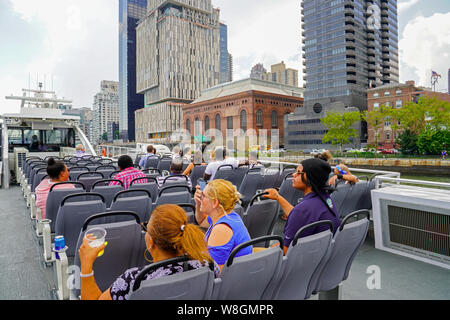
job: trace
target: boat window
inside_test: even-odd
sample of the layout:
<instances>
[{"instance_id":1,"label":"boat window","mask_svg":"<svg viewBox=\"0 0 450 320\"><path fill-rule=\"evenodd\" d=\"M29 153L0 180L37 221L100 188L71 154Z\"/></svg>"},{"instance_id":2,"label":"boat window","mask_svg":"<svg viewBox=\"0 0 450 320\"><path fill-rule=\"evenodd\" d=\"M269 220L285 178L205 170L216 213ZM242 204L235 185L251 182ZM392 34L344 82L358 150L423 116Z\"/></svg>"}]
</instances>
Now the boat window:
<instances>
[{"instance_id":1,"label":"boat window","mask_svg":"<svg viewBox=\"0 0 450 320\"><path fill-rule=\"evenodd\" d=\"M29 128L8 128L8 136L9 152L12 153L15 147L21 147L25 148L30 152L59 152L61 147L75 147L75 133L73 129L38 130L33 130Z\"/></svg>"}]
</instances>

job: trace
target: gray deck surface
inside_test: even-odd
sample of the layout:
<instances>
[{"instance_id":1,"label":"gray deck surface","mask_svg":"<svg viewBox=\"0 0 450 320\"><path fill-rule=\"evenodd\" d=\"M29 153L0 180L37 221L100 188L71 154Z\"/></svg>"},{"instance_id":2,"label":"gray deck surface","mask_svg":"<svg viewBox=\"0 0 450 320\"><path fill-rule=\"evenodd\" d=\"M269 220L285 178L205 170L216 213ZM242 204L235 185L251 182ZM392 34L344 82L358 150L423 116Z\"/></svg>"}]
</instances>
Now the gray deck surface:
<instances>
[{"instance_id":1,"label":"gray deck surface","mask_svg":"<svg viewBox=\"0 0 450 320\"><path fill-rule=\"evenodd\" d=\"M388 300L421 299L446 300L450 299L450 271L445 269L383 251L374 248L373 238L370 232L367 239L354 260L349 277L342 285L342 299L349 300L375 300L384 299ZM53 298L52 291L54 287L53 268L46 268L43 263L42 248L39 244L32 227L32 223L20 187L14 186L8 190L0 189L0 300L17 300L21 299L34 300L47 300ZM381 271L381 289L368 290L366 283L368 278L367 268L373 265L379 266ZM279 219L275 227L275 234L283 234L284 221ZM316 295L310 299L317 299Z\"/></svg>"}]
</instances>

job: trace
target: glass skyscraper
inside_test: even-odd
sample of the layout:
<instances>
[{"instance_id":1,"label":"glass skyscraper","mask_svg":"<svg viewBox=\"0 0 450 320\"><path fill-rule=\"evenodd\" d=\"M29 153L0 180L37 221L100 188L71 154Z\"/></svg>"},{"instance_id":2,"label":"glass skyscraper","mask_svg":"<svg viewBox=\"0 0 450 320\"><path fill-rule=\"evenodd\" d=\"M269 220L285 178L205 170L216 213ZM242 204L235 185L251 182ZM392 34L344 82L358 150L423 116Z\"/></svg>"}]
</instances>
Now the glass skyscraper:
<instances>
[{"instance_id":1,"label":"glass skyscraper","mask_svg":"<svg viewBox=\"0 0 450 320\"><path fill-rule=\"evenodd\" d=\"M357 110L367 110L367 89L391 83L399 83L398 40L397 0L303 0L301 8L304 78L306 85L304 107L288 118L288 149L322 148L321 141L325 129L319 120L325 116L328 111ZM361 122L359 139L355 139L353 146L363 143L367 140L367 126Z\"/></svg>"},{"instance_id":2,"label":"glass skyscraper","mask_svg":"<svg viewBox=\"0 0 450 320\"><path fill-rule=\"evenodd\" d=\"M131 141L135 141L135 111L144 107L144 95L136 93L136 28L138 21L144 17L147 11L147 0L119 0L119 130L122 138Z\"/></svg>"},{"instance_id":3,"label":"glass skyscraper","mask_svg":"<svg viewBox=\"0 0 450 320\"><path fill-rule=\"evenodd\" d=\"M219 83L224 83L232 81L231 61L231 57L228 51L228 29L226 24L220 23L220 76Z\"/></svg>"},{"instance_id":4,"label":"glass skyscraper","mask_svg":"<svg viewBox=\"0 0 450 320\"><path fill-rule=\"evenodd\" d=\"M397 0L304 0L302 4L303 39L306 74L305 78L306 82L305 104L310 105L341 100L347 105L363 110L367 108L366 103L366 92L368 88L399 81L397 4Z\"/></svg>"}]
</instances>

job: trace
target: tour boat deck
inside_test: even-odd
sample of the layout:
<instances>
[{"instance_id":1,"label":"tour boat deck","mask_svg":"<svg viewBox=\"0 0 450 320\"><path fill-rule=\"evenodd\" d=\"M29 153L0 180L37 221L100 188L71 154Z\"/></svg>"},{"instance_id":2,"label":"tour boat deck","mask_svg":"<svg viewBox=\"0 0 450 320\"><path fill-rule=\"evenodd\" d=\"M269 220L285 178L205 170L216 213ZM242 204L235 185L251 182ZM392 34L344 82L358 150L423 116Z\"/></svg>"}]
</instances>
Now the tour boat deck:
<instances>
[{"instance_id":1,"label":"tour boat deck","mask_svg":"<svg viewBox=\"0 0 450 320\"><path fill-rule=\"evenodd\" d=\"M445 300L450 299L450 271L436 266L380 250L374 248L373 233L370 229L365 242L360 249L352 265L349 277L342 285L342 300L404 300L408 299L439 300ZM12 186L9 190L0 190L0 218L2 222L0 228L0 300L45 300L54 299L54 293L55 284L53 267L45 267L43 262L42 249L35 235L27 208L20 187ZM367 281L371 274L367 272L368 267L373 265L380 267L380 274L381 288L370 290L367 286ZM278 219L274 232L279 235L283 233L284 221ZM316 295L310 299L317 299Z\"/></svg>"}]
</instances>

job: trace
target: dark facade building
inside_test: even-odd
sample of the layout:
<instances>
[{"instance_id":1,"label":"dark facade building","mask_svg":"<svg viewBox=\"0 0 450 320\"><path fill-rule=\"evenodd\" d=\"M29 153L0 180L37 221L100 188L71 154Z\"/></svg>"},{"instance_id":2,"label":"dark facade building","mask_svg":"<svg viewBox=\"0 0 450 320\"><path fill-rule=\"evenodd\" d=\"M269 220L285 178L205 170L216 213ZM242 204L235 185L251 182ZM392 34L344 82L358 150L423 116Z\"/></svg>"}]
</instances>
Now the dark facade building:
<instances>
[{"instance_id":1,"label":"dark facade building","mask_svg":"<svg viewBox=\"0 0 450 320\"><path fill-rule=\"evenodd\" d=\"M331 1L303 0L302 5L302 17L303 63L305 67L306 75L303 79L306 83L305 100L305 113L317 120L331 110L336 106L342 104L344 108L356 108L362 111L367 109L367 88L399 82L397 4L397 0L335 0ZM322 148L321 143L312 143L305 135L304 139L300 137L296 140L309 143L291 145L291 149L314 148ZM366 128L361 126L360 143L366 142L367 135ZM291 126L287 129L294 132L309 132L298 127ZM324 130L319 127L310 130ZM314 140L319 142L318 135Z\"/></svg>"},{"instance_id":2,"label":"dark facade building","mask_svg":"<svg viewBox=\"0 0 450 320\"><path fill-rule=\"evenodd\" d=\"M135 141L135 111L144 107L144 95L136 93L136 27L139 20L145 16L147 9L147 0L119 0L119 119L120 133L123 140Z\"/></svg>"}]
</instances>

